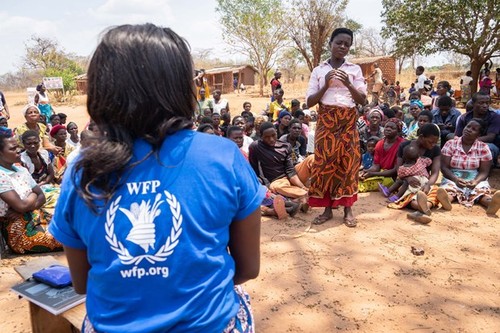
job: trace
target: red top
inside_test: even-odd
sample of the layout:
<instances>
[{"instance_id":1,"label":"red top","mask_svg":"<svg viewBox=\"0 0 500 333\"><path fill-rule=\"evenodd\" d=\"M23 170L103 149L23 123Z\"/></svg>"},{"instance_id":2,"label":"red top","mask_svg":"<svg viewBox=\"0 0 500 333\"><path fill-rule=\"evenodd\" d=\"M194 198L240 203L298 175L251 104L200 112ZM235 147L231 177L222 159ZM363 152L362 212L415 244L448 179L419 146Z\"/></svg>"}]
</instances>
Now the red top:
<instances>
[{"instance_id":1,"label":"red top","mask_svg":"<svg viewBox=\"0 0 500 333\"><path fill-rule=\"evenodd\" d=\"M379 165L381 169L386 170L394 168L396 162L398 149L401 142L405 141L402 137L397 137L394 143L388 150L384 150L384 145L385 139L378 141L375 147L374 156L374 162L372 163Z\"/></svg>"}]
</instances>

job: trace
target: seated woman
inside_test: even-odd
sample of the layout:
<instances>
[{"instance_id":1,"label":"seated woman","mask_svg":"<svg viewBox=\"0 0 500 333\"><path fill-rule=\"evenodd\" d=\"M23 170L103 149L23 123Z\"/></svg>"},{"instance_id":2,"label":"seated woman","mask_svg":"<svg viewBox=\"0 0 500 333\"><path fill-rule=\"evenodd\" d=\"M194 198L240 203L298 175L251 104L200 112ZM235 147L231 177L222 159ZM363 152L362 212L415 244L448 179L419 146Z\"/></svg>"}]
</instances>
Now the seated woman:
<instances>
[{"instance_id":1,"label":"seated woman","mask_svg":"<svg viewBox=\"0 0 500 333\"><path fill-rule=\"evenodd\" d=\"M37 106L28 104L24 107L23 111L22 111L26 121L25 123L18 126L14 131L18 139L18 144L22 145L21 137L23 133L29 130L33 130L38 133L43 148L55 155L59 154L62 150L61 148L54 145L50 142L47 133L47 126L40 122L40 111Z\"/></svg>"},{"instance_id":2,"label":"seated woman","mask_svg":"<svg viewBox=\"0 0 500 333\"><path fill-rule=\"evenodd\" d=\"M40 148L40 139L38 135L35 131L29 130L22 134L22 141L25 151L21 153L21 163L29 172L37 184L41 188L45 195L46 201L44 208L55 208L55 205L59 196L60 188L54 184L54 169L49 157L49 153L45 150Z\"/></svg>"},{"instance_id":3,"label":"seated woman","mask_svg":"<svg viewBox=\"0 0 500 333\"><path fill-rule=\"evenodd\" d=\"M55 183L60 184L63 175L66 169L66 158L75 148L70 145L66 144L67 134L66 127L63 125L57 125L52 128L50 132L50 136L54 139L54 144L61 149L61 152L56 155L53 160L54 174Z\"/></svg>"},{"instance_id":4,"label":"seated woman","mask_svg":"<svg viewBox=\"0 0 500 333\"><path fill-rule=\"evenodd\" d=\"M278 120L274 125L274 126L277 132L277 137L280 138L284 135L288 134L289 132L289 124L292 118L292 116L287 110L283 110L279 112Z\"/></svg>"},{"instance_id":5,"label":"seated woman","mask_svg":"<svg viewBox=\"0 0 500 333\"><path fill-rule=\"evenodd\" d=\"M78 133L78 128L77 124L73 122L69 122L67 126L67 132L69 135L67 138L66 143L76 148L80 145L80 137Z\"/></svg>"},{"instance_id":6,"label":"seated woman","mask_svg":"<svg viewBox=\"0 0 500 333\"><path fill-rule=\"evenodd\" d=\"M410 103L409 110L409 114L414 118L407 124L408 128L408 133L411 133L418 128L418 118L419 114L423 111L424 107L422 101L418 100L412 100Z\"/></svg>"},{"instance_id":7,"label":"seated woman","mask_svg":"<svg viewBox=\"0 0 500 333\"><path fill-rule=\"evenodd\" d=\"M382 111L377 107L370 109L367 118L369 122L360 132L361 149L363 153L366 152L368 139L375 136L380 139L384 137L384 129L382 125L382 120L384 119L384 115Z\"/></svg>"},{"instance_id":8,"label":"seated woman","mask_svg":"<svg viewBox=\"0 0 500 333\"><path fill-rule=\"evenodd\" d=\"M397 161L395 167L396 171L403 163L403 151L407 145L411 145L418 149L419 157L424 157L429 158L432 162L427 168L429 175L428 181L421 186L419 180L414 177L408 177L409 186L420 186L420 190L415 193L407 193L397 202L388 204L389 208L400 209L409 205L418 211L407 215L408 218L421 223L428 223L432 220L429 216L431 213L430 209L441 204L444 210L451 210L451 206L444 190L438 188L435 184L438 178L440 169L440 149L437 145L439 137L439 128L434 124L424 124L419 130L419 137L415 140L403 142L400 146L397 155Z\"/></svg>"},{"instance_id":9,"label":"seated woman","mask_svg":"<svg viewBox=\"0 0 500 333\"><path fill-rule=\"evenodd\" d=\"M40 252L48 252L62 249L61 244L55 240L46 228L52 216L40 208L45 204L45 197L42 191L25 168L14 164L20 162L19 146L10 129L0 127L0 222L4 236L10 249L15 253Z\"/></svg>"},{"instance_id":10,"label":"seated woman","mask_svg":"<svg viewBox=\"0 0 500 333\"><path fill-rule=\"evenodd\" d=\"M400 120L396 118L391 118L386 122L386 126L384 128L384 139L377 142L375 148L373 164L369 169L363 170L359 173L360 181L358 187L358 191L362 193L364 192L377 191L379 188L379 183L385 186L391 186L393 183L396 176L396 155L400 145L404 140L401 136L402 124Z\"/></svg>"},{"instance_id":11,"label":"seated woman","mask_svg":"<svg viewBox=\"0 0 500 333\"><path fill-rule=\"evenodd\" d=\"M492 215L496 214L500 206L500 191L496 192L492 197L490 186L488 180L488 176L492 163L492 155L487 145L477 139L485 133L486 125L482 119L473 119L464 127L463 136L446 142L441 152L441 171L444 176L440 186L447 192L450 202L456 200L461 204L467 207L471 207L474 203L478 203L487 208L486 213Z\"/></svg>"}]
</instances>

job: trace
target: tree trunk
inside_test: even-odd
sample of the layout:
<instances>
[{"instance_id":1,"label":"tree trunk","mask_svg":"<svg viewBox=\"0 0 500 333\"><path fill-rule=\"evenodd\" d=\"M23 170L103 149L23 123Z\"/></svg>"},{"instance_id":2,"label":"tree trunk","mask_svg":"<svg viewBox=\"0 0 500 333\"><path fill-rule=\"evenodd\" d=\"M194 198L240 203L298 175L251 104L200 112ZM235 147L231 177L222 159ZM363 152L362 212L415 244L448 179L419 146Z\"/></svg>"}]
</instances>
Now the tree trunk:
<instances>
[{"instance_id":1,"label":"tree trunk","mask_svg":"<svg viewBox=\"0 0 500 333\"><path fill-rule=\"evenodd\" d=\"M263 70L260 70L259 77L260 77L259 82L259 96L261 97L265 96L264 95L263 91L265 83L265 76L264 78Z\"/></svg>"},{"instance_id":2,"label":"tree trunk","mask_svg":"<svg viewBox=\"0 0 500 333\"><path fill-rule=\"evenodd\" d=\"M473 81L472 82L471 89L471 93L473 94L477 92L478 88L479 76L481 68L484 64L487 61L482 59L476 58L472 58L471 61L471 69Z\"/></svg>"},{"instance_id":3,"label":"tree trunk","mask_svg":"<svg viewBox=\"0 0 500 333\"><path fill-rule=\"evenodd\" d=\"M402 70L405 59L406 58L402 56L398 58L398 74L401 75Z\"/></svg>"}]
</instances>

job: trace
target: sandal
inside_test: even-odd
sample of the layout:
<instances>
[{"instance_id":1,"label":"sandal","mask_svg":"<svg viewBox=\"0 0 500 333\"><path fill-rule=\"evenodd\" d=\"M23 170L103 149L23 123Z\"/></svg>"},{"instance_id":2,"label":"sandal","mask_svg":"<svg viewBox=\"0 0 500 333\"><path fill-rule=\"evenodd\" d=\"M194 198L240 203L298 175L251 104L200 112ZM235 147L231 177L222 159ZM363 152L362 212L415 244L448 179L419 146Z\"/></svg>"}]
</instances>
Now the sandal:
<instances>
[{"instance_id":1,"label":"sandal","mask_svg":"<svg viewBox=\"0 0 500 333\"><path fill-rule=\"evenodd\" d=\"M415 212L407 214L407 218L411 220L415 221L422 224L429 224L432 220L429 216L425 215L422 213L418 211L415 211Z\"/></svg>"},{"instance_id":2,"label":"sandal","mask_svg":"<svg viewBox=\"0 0 500 333\"><path fill-rule=\"evenodd\" d=\"M390 193L388 188L381 183L378 183L378 186L381 193L382 191L382 193L385 197L389 197L391 193Z\"/></svg>"},{"instance_id":3,"label":"sandal","mask_svg":"<svg viewBox=\"0 0 500 333\"><path fill-rule=\"evenodd\" d=\"M347 218L349 217L344 217L344 224L348 227L352 228L357 226L357 222L355 218L353 217Z\"/></svg>"},{"instance_id":4,"label":"sandal","mask_svg":"<svg viewBox=\"0 0 500 333\"><path fill-rule=\"evenodd\" d=\"M276 213L279 220L285 219L288 215L286 211L284 199L280 195L276 195L273 200L273 207Z\"/></svg>"},{"instance_id":5,"label":"sandal","mask_svg":"<svg viewBox=\"0 0 500 333\"><path fill-rule=\"evenodd\" d=\"M388 199L389 202L393 203L397 202L400 198L396 195L392 195L394 196L390 196Z\"/></svg>"},{"instance_id":6,"label":"sandal","mask_svg":"<svg viewBox=\"0 0 500 333\"><path fill-rule=\"evenodd\" d=\"M316 225L320 225L325 223L333 218L333 216L327 217L323 215L320 215L313 219L313 221L312 224Z\"/></svg>"}]
</instances>

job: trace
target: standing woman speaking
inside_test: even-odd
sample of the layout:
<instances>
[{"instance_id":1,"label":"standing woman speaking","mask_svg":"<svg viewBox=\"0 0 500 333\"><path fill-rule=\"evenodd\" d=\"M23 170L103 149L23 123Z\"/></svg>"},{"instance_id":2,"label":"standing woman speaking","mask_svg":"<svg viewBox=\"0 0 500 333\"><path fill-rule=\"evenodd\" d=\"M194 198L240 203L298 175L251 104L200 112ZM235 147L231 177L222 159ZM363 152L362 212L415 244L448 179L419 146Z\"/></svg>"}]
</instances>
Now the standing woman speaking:
<instances>
[{"instance_id":1,"label":"standing woman speaking","mask_svg":"<svg viewBox=\"0 0 500 333\"><path fill-rule=\"evenodd\" d=\"M313 207L325 207L324 212L316 218L313 223L322 224L332 218L332 208L344 205L344 223L349 227L356 227L356 221L352 211L352 206L357 199L358 187L358 174L360 163L359 137L356 126L357 115L356 104L365 104L367 87L360 67L345 60L353 41L353 32L345 27L334 30L330 38L329 45L332 57L313 69L309 83L307 94L307 106L310 108L319 103L319 108L315 142L315 160L312 170L311 185L309 191L309 204Z\"/></svg>"}]
</instances>

